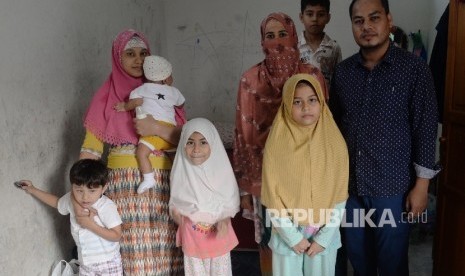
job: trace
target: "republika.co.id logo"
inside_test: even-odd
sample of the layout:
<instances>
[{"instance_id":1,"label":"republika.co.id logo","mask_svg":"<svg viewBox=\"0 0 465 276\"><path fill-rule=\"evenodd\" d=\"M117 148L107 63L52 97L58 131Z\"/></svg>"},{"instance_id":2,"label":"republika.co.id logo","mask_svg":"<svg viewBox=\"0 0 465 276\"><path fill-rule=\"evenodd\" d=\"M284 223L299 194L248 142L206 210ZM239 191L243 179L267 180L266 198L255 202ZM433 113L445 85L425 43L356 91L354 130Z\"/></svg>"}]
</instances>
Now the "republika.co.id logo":
<instances>
[{"instance_id":1,"label":"republika.co.id logo","mask_svg":"<svg viewBox=\"0 0 465 276\"><path fill-rule=\"evenodd\" d=\"M394 215L391 209L384 209L380 210L372 209L356 209L352 210L352 216L349 220L345 214L345 210L335 209L320 209L319 212L318 220L315 219L316 217L313 209L267 209L266 224L267 228L273 224L278 223L279 218L292 218L288 220L279 220L279 227L296 227L303 224L310 225L324 225L328 227L355 227L387 227L385 226L396 227L400 223L427 223L427 212L425 211L418 215L414 215L408 212L402 212L400 219L396 220Z\"/></svg>"}]
</instances>

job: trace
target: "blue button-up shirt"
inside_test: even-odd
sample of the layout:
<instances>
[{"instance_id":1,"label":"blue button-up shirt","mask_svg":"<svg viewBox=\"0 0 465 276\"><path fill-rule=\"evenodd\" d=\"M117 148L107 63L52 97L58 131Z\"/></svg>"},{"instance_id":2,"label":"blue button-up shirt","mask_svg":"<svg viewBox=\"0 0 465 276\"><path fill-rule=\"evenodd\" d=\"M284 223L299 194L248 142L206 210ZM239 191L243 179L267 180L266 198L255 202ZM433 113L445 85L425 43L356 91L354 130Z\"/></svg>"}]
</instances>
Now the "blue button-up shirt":
<instances>
[{"instance_id":1,"label":"blue button-up shirt","mask_svg":"<svg viewBox=\"0 0 465 276\"><path fill-rule=\"evenodd\" d=\"M330 96L330 107L345 139L348 147L350 159L350 171L349 192L361 196L384 197L402 194L409 190L416 177L431 178L435 175L435 146L438 120L437 105L432 77L427 64L412 54L391 44L383 60L371 70L363 66L362 56L358 53L338 64L334 73Z\"/></svg>"}]
</instances>

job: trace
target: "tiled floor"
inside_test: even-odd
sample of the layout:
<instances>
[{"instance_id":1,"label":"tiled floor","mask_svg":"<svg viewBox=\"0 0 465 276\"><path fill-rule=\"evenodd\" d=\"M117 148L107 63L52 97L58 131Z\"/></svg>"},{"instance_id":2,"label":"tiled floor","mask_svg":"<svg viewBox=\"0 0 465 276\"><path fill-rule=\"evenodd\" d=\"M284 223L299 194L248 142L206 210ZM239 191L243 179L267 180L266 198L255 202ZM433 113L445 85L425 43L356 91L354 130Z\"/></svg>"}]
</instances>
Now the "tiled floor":
<instances>
[{"instance_id":1,"label":"tiled floor","mask_svg":"<svg viewBox=\"0 0 465 276\"><path fill-rule=\"evenodd\" d=\"M432 252L433 241L434 237L430 234L421 233L416 236L413 234L410 244L409 251L409 264L410 276L431 276L433 267Z\"/></svg>"},{"instance_id":2,"label":"tiled floor","mask_svg":"<svg viewBox=\"0 0 465 276\"><path fill-rule=\"evenodd\" d=\"M432 234L413 232L411 238L409 248L409 276L431 276L433 267L432 252L432 247L434 238ZM353 272L349 262L348 276L354 276Z\"/></svg>"}]
</instances>

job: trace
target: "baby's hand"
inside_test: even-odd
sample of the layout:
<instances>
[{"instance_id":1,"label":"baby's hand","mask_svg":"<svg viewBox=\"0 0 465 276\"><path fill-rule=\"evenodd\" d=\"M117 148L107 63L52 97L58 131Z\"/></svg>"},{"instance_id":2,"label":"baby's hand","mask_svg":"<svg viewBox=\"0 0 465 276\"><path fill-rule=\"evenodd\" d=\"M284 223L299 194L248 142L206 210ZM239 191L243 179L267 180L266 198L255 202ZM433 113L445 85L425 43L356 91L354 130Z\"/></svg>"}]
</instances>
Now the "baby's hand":
<instances>
[{"instance_id":1,"label":"baby's hand","mask_svg":"<svg viewBox=\"0 0 465 276\"><path fill-rule=\"evenodd\" d=\"M309 249L306 252L306 253L309 257L313 257L319 253L323 251L324 251L325 248L320 245L316 242L312 242Z\"/></svg>"},{"instance_id":2,"label":"baby's hand","mask_svg":"<svg viewBox=\"0 0 465 276\"><path fill-rule=\"evenodd\" d=\"M122 112L126 111L125 108L125 103L123 102L119 102L115 104L113 108L118 112Z\"/></svg>"},{"instance_id":3,"label":"baby's hand","mask_svg":"<svg viewBox=\"0 0 465 276\"><path fill-rule=\"evenodd\" d=\"M307 239L303 238L299 243L292 247L292 248L296 254L300 254L299 255L307 251L311 244L310 243Z\"/></svg>"}]
</instances>

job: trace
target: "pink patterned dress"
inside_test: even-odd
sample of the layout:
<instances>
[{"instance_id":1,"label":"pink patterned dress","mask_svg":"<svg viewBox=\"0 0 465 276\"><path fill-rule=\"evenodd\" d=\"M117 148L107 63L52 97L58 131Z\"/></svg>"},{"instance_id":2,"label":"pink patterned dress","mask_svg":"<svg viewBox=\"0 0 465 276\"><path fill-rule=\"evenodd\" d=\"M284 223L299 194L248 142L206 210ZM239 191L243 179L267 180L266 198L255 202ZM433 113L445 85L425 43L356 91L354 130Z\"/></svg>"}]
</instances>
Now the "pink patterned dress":
<instances>
[{"instance_id":1,"label":"pink patterned dress","mask_svg":"<svg viewBox=\"0 0 465 276\"><path fill-rule=\"evenodd\" d=\"M183 217L183 223L179 227L177 232L176 241L177 245L182 247L184 254L185 275L231 275L231 270L230 252L234 247L238 245L238 240L232 226L230 218L227 221L228 232L220 238L217 234L216 224L198 223L194 223L187 217Z\"/></svg>"}]
</instances>

